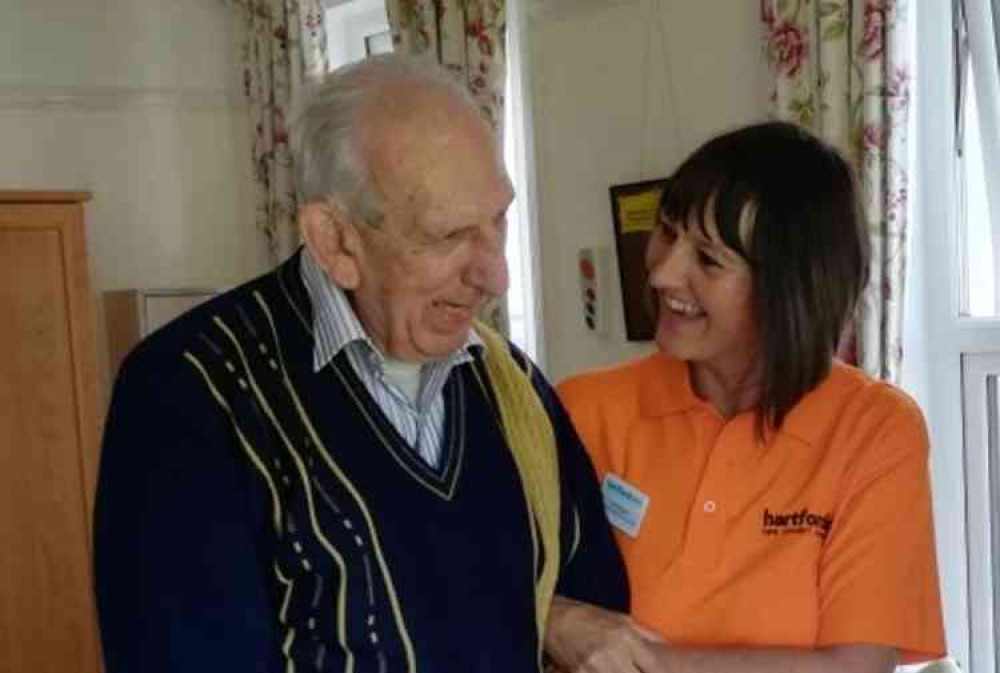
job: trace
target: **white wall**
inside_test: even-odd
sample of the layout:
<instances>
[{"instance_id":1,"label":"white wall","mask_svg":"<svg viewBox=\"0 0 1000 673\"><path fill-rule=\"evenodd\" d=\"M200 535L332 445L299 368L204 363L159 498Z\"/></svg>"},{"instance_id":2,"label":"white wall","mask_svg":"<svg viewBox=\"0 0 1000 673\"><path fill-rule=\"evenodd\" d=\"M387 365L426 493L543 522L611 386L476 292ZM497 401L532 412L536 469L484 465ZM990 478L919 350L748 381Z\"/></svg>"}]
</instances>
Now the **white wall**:
<instances>
[{"instance_id":1,"label":"white wall","mask_svg":"<svg viewBox=\"0 0 1000 673\"><path fill-rule=\"evenodd\" d=\"M237 22L232 20L232 9L215 0L0 0L0 149L0 189L90 190L95 195L87 210L90 261L96 289L135 287L227 286L254 275L266 266L265 252L253 228L253 198L247 124L239 84Z\"/></svg>"},{"instance_id":2,"label":"white wall","mask_svg":"<svg viewBox=\"0 0 1000 673\"><path fill-rule=\"evenodd\" d=\"M695 2L688 0L547 0L535 3L529 19L529 60L536 155L546 372L556 381L585 367L613 363L651 350L649 344L629 344L625 336L608 191L610 185L666 176L684 156L709 137L732 126L761 119L767 114L768 80L761 47L757 3ZM604 246L612 253L611 283L604 295L610 302L610 334L604 338L589 332L583 324L576 261L579 247Z\"/></svg>"}]
</instances>

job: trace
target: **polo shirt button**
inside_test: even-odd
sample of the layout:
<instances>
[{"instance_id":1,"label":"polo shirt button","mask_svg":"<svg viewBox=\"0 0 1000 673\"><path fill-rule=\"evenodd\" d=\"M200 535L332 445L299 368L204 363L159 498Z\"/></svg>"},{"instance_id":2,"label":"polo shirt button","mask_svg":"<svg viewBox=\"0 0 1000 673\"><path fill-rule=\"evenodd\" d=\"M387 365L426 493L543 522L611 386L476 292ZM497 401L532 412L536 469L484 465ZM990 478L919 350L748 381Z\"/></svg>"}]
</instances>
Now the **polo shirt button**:
<instances>
[{"instance_id":1,"label":"polo shirt button","mask_svg":"<svg viewBox=\"0 0 1000 673\"><path fill-rule=\"evenodd\" d=\"M717 508L716 502L709 500L703 504L703 508L704 512L710 514L715 512Z\"/></svg>"}]
</instances>

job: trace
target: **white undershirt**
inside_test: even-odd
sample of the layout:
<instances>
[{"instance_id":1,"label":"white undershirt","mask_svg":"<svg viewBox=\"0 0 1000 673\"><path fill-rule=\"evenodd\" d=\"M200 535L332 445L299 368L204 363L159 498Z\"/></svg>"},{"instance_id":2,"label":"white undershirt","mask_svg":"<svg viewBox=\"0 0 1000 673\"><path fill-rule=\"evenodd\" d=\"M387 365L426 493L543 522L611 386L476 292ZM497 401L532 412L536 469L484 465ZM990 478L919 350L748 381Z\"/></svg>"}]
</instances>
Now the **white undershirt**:
<instances>
[{"instance_id":1,"label":"white undershirt","mask_svg":"<svg viewBox=\"0 0 1000 673\"><path fill-rule=\"evenodd\" d=\"M412 404L416 406L421 384L421 371L422 365L418 363L412 363L386 358L383 364L383 370L386 377L403 392Z\"/></svg>"}]
</instances>

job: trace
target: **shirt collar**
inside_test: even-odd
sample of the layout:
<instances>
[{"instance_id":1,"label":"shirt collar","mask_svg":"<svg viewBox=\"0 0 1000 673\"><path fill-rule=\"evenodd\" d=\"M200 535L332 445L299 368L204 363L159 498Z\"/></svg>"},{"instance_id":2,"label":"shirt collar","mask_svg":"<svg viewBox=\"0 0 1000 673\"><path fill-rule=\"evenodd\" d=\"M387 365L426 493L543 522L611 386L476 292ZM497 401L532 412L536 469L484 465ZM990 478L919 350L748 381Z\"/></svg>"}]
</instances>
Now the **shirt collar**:
<instances>
[{"instance_id":1,"label":"shirt collar","mask_svg":"<svg viewBox=\"0 0 1000 673\"><path fill-rule=\"evenodd\" d=\"M836 416L840 415L846 405L856 398L857 392L873 382L857 369L843 363L838 360L834 360L828 375L817 387L805 395L788 414L783 425L782 432L790 434L808 443L815 443L821 440L823 435L828 431Z\"/></svg>"},{"instance_id":2,"label":"shirt collar","mask_svg":"<svg viewBox=\"0 0 1000 673\"><path fill-rule=\"evenodd\" d=\"M864 386L864 376L855 369L835 360L829 375L812 391L804 396L788 413L779 434L789 434L807 443L817 443L832 421L832 416L840 412L842 400L850 399L852 392ZM640 409L644 416L659 417L682 412L707 404L694 393L690 379L690 372L687 362L658 353L640 363Z\"/></svg>"},{"instance_id":3,"label":"shirt collar","mask_svg":"<svg viewBox=\"0 0 1000 673\"><path fill-rule=\"evenodd\" d=\"M639 374L640 388L640 409L644 416L657 417L681 412L705 403L694 394L690 381L687 363L661 353L656 353L641 362Z\"/></svg>"},{"instance_id":4,"label":"shirt collar","mask_svg":"<svg viewBox=\"0 0 1000 673\"><path fill-rule=\"evenodd\" d=\"M315 339L313 362L314 372L321 370L342 350L352 344L360 344L380 365L385 358L368 334L351 305L346 293L330 279L312 256L307 247L303 248L300 274L313 307L313 328ZM485 348L484 342L473 327L462 346L443 360L457 364L471 360L475 354Z\"/></svg>"}]
</instances>

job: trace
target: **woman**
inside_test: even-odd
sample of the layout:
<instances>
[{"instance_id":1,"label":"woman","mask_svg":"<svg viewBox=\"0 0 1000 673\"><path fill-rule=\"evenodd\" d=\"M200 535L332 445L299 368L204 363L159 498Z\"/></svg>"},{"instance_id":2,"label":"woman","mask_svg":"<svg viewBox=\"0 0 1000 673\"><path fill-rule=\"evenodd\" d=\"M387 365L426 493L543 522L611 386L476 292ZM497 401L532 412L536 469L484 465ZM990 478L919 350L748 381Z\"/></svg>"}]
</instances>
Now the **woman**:
<instances>
[{"instance_id":1,"label":"woman","mask_svg":"<svg viewBox=\"0 0 1000 673\"><path fill-rule=\"evenodd\" d=\"M658 308L655 355L611 369L580 375L563 383L559 390L602 479L607 512L627 565L632 591L632 620L562 599L553 607L565 631L548 633L547 648L564 670L726 672L786 671L889 672L897 664L941 657L944 652L927 462L928 440L920 410L904 393L833 359L839 338L854 310L868 273L867 239L850 168L837 153L796 126L768 122L737 130L708 142L683 163L669 181L662 198L659 225L649 241L647 265ZM573 632L588 634L586 647L568 644Z\"/></svg>"}]
</instances>

